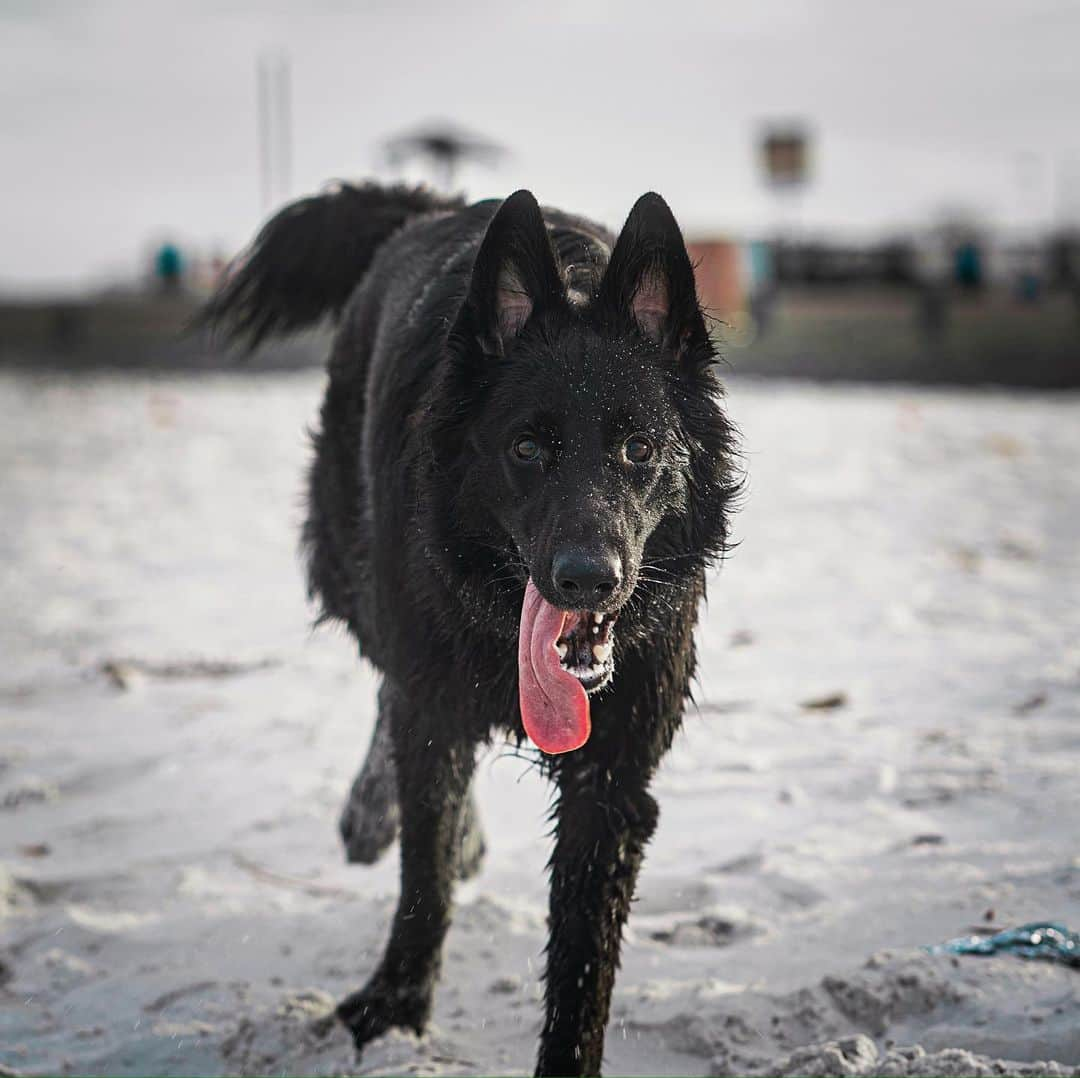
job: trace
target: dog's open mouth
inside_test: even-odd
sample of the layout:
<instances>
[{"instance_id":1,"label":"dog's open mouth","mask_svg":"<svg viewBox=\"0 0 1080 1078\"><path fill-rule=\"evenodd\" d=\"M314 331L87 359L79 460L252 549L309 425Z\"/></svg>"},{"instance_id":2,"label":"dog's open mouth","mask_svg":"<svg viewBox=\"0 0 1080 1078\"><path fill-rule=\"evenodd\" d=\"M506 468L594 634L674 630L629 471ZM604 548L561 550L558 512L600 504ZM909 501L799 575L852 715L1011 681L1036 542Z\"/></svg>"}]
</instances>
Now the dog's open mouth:
<instances>
[{"instance_id":1,"label":"dog's open mouth","mask_svg":"<svg viewBox=\"0 0 1080 1078\"><path fill-rule=\"evenodd\" d=\"M594 693L610 681L614 670L612 657L614 616L588 612L569 612L566 616L562 632L555 644L562 668L580 681L586 693Z\"/></svg>"},{"instance_id":2,"label":"dog's open mouth","mask_svg":"<svg viewBox=\"0 0 1080 1078\"><path fill-rule=\"evenodd\" d=\"M519 699L523 727L530 738L543 752L554 755L571 751L586 743L591 731L589 693L594 693L609 681L613 673L612 646L614 616L564 610L549 603L530 580L526 587L519 630Z\"/></svg>"}]
</instances>

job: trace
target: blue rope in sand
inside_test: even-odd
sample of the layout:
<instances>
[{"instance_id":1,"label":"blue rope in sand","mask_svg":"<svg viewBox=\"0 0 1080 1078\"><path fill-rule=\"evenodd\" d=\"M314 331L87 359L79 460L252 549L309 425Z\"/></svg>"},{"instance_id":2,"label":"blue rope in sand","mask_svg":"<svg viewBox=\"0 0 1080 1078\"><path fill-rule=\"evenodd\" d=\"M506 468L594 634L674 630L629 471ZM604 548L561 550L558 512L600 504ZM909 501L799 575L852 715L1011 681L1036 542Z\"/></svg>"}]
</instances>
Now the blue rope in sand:
<instances>
[{"instance_id":1,"label":"blue rope in sand","mask_svg":"<svg viewBox=\"0 0 1080 1078\"><path fill-rule=\"evenodd\" d=\"M961 937L927 948L930 953L938 954L947 953L963 955L993 955L1003 953L1011 953L1022 957L1049 960L1080 968L1080 933L1070 931L1062 925L1050 922L1035 922L987 936L972 935Z\"/></svg>"}]
</instances>

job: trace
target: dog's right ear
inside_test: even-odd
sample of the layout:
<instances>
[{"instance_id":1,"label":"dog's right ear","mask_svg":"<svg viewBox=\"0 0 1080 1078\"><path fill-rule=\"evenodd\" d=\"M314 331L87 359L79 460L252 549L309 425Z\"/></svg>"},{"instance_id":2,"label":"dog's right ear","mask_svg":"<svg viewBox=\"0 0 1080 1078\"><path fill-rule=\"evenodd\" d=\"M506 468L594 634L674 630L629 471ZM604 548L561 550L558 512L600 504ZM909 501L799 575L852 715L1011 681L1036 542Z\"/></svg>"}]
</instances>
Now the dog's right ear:
<instances>
[{"instance_id":1,"label":"dog's right ear","mask_svg":"<svg viewBox=\"0 0 1080 1078\"><path fill-rule=\"evenodd\" d=\"M519 190L505 200L490 222L475 261L469 291L458 317L455 335L473 336L487 356L504 357L512 339L518 335L534 311L558 302L564 293L556 259L538 203L529 190Z\"/></svg>"}]
</instances>

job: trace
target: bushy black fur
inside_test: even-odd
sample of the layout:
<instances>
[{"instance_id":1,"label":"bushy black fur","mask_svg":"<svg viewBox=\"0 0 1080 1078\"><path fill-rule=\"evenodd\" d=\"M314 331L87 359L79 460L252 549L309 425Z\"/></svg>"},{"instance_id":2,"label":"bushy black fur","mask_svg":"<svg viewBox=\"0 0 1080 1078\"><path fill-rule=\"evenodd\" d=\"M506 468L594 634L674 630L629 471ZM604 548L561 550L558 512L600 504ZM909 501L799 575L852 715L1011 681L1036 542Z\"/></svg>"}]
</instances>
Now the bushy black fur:
<instances>
[{"instance_id":1,"label":"bushy black fur","mask_svg":"<svg viewBox=\"0 0 1080 1078\"><path fill-rule=\"evenodd\" d=\"M495 731L524 738L517 702L517 634L524 587L529 577L550 604L568 607L553 576L553 561L568 550L604 558L621 568L613 593L590 608L617 613L614 680L592 700L592 735L581 749L541 761L556 786L544 1022L537 1071L544 1074L599 1074L611 991L636 877L658 814L648 783L681 722L695 666L693 635L707 565L724 551L733 490L733 431L722 410L712 347L695 294L692 268L674 217L657 194L639 199L618 239L588 222L538 206L529 192L466 207L439 203L426 194L366 186L308 199L271 220L211 310L234 334L253 340L336 310L369 263L343 314L332 356L310 480L310 514L304 531L311 589L327 617L344 621L384 678L378 722L392 742L401 824L401 896L386 952L367 984L338 1009L360 1045L393 1025L424 1028L440 963L475 752ZM646 438L654 453L645 463L630 463L624 448L630 435ZM539 457L524 462L512 448L523 433L539 445Z\"/></svg>"},{"instance_id":2,"label":"bushy black fur","mask_svg":"<svg viewBox=\"0 0 1080 1078\"><path fill-rule=\"evenodd\" d=\"M229 336L255 347L268 336L293 332L314 324L327 315L338 315L367 270L378 247L410 218L433 209L461 206L461 200L443 198L424 188L384 187L371 183L356 185L336 183L321 194L290 203L265 226L239 262L230 267L224 284L203 310L206 323L226 328Z\"/></svg>"}]
</instances>

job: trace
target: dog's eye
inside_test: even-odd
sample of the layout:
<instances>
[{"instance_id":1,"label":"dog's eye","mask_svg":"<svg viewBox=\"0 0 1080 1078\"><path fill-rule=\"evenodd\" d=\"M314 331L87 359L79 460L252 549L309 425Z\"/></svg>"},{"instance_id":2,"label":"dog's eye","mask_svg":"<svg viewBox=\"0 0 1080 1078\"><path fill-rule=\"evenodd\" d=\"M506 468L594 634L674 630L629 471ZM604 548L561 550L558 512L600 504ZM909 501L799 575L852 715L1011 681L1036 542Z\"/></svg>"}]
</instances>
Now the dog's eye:
<instances>
[{"instance_id":1,"label":"dog's eye","mask_svg":"<svg viewBox=\"0 0 1080 1078\"><path fill-rule=\"evenodd\" d=\"M643 436L635 435L626 440L623 447L623 451L627 460L635 464L644 464L652 457L654 451L652 443Z\"/></svg>"},{"instance_id":2,"label":"dog's eye","mask_svg":"<svg viewBox=\"0 0 1080 1078\"><path fill-rule=\"evenodd\" d=\"M513 445L513 451L515 456L520 460L527 462L534 462L541 456L541 449L537 441L531 437L526 435L518 438Z\"/></svg>"}]
</instances>

